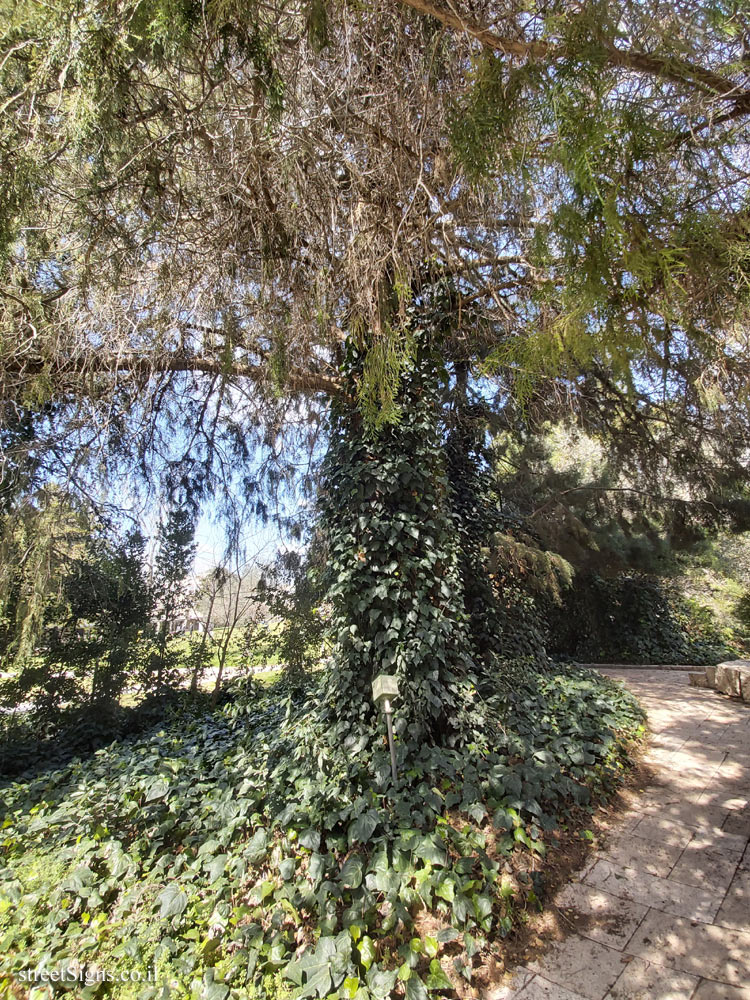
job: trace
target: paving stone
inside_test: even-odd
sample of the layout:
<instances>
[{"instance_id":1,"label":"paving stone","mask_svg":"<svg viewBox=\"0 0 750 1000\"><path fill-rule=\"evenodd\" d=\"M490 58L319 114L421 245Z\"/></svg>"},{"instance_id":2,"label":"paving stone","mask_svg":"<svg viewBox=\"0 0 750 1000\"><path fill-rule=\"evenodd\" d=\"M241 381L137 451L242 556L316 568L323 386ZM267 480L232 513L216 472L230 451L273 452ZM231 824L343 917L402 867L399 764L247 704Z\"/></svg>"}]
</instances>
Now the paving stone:
<instances>
[{"instance_id":1,"label":"paving stone","mask_svg":"<svg viewBox=\"0 0 750 1000\"><path fill-rule=\"evenodd\" d=\"M723 851L712 846L704 847L689 845L686 849L668 877L667 881L700 888L710 885L712 895L726 891L730 884L739 864L740 857L738 853L733 851Z\"/></svg>"},{"instance_id":2,"label":"paving stone","mask_svg":"<svg viewBox=\"0 0 750 1000\"><path fill-rule=\"evenodd\" d=\"M684 972L675 971L634 957L606 996L606 1000L690 1000L699 981L697 977Z\"/></svg>"},{"instance_id":3,"label":"paving stone","mask_svg":"<svg viewBox=\"0 0 750 1000\"><path fill-rule=\"evenodd\" d=\"M653 907L667 914L708 922L713 920L721 904L724 890L717 892L711 889L701 888L652 875L642 870L617 866L601 859L586 876L585 883L600 888L609 893L648 907Z\"/></svg>"},{"instance_id":4,"label":"paving stone","mask_svg":"<svg viewBox=\"0 0 750 1000\"><path fill-rule=\"evenodd\" d=\"M733 758L730 758L730 760L721 765L717 771L714 779L717 785L723 787L732 787L737 794L743 794L750 799L750 775L747 771L747 768Z\"/></svg>"},{"instance_id":5,"label":"paving stone","mask_svg":"<svg viewBox=\"0 0 750 1000\"><path fill-rule=\"evenodd\" d=\"M527 987L514 996L513 1000L586 1000L586 996L577 992L570 990L537 975Z\"/></svg>"},{"instance_id":6,"label":"paving stone","mask_svg":"<svg viewBox=\"0 0 750 1000\"><path fill-rule=\"evenodd\" d=\"M726 738L726 726L719 740L708 740L699 737L687 740L676 756L678 756L693 767L696 761L700 763L721 765L727 757Z\"/></svg>"},{"instance_id":7,"label":"paving stone","mask_svg":"<svg viewBox=\"0 0 750 1000\"><path fill-rule=\"evenodd\" d=\"M729 810L721 807L706 805L683 799L676 801L672 797L659 802L645 804L645 816L658 816L660 820L673 822L683 828L698 829L721 827L727 817Z\"/></svg>"},{"instance_id":8,"label":"paving stone","mask_svg":"<svg viewBox=\"0 0 750 1000\"><path fill-rule=\"evenodd\" d=\"M615 838L597 857L623 867L639 868L653 875L666 878L682 854L682 848L643 838L629 832Z\"/></svg>"},{"instance_id":9,"label":"paving stone","mask_svg":"<svg viewBox=\"0 0 750 1000\"><path fill-rule=\"evenodd\" d=\"M696 774L686 769L675 770L668 768L665 773L660 775L660 786L667 792L693 797L695 801L700 801L701 797L708 793L709 789L716 787L716 779L708 777L704 773Z\"/></svg>"},{"instance_id":10,"label":"paving stone","mask_svg":"<svg viewBox=\"0 0 750 1000\"><path fill-rule=\"evenodd\" d=\"M709 848L716 852L729 858L740 857L746 849L748 841L744 835L731 833L727 831L714 828L710 831L702 830L696 831L689 845L690 848Z\"/></svg>"},{"instance_id":11,"label":"paving stone","mask_svg":"<svg viewBox=\"0 0 750 1000\"><path fill-rule=\"evenodd\" d=\"M693 838L694 830L686 827L673 821L656 816L648 815L633 829L637 836L663 843L672 846L678 846L684 849Z\"/></svg>"},{"instance_id":12,"label":"paving stone","mask_svg":"<svg viewBox=\"0 0 750 1000\"><path fill-rule=\"evenodd\" d=\"M514 970L512 980L508 984L499 988L494 991L490 990L484 995L484 1000L516 1000L520 992L534 977L534 973L524 967L519 967Z\"/></svg>"},{"instance_id":13,"label":"paving stone","mask_svg":"<svg viewBox=\"0 0 750 1000\"><path fill-rule=\"evenodd\" d=\"M684 767L692 769L712 769L720 767L726 759L726 750L720 733L716 738L708 736L704 733L699 732L690 736L674 754L674 758Z\"/></svg>"},{"instance_id":14,"label":"paving stone","mask_svg":"<svg viewBox=\"0 0 750 1000\"><path fill-rule=\"evenodd\" d=\"M750 808L744 808L731 811L724 823L722 829L725 833L743 836L747 839L750 839Z\"/></svg>"},{"instance_id":15,"label":"paving stone","mask_svg":"<svg viewBox=\"0 0 750 1000\"><path fill-rule=\"evenodd\" d=\"M622 951L647 912L647 907L637 903L617 897L603 890L579 883L573 883L561 891L555 898L555 903L562 912L566 921L573 924L579 933L586 937Z\"/></svg>"},{"instance_id":16,"label":"paving stone","mask_svg":"<svg viewBox=\"0 0 750 1000\"><path fill-rule=\"evenodd\" d=\"M704 980L701 983L693 996L692 1000L750 1000L750 987L735 987L725 984Z\"/></svg>"},{"instance_id":17,"label":"paving stone","mask_svg":"<svg viewBox=\"0 0 750 1000\"><path fill-rule=\"evenodd\" d=\"M525 987L534 978L535 973L527 967L519 967L514 973L511 985L515 990L519 991Z\"/></svg>"},{"instance_id":18,"label":"paving stone","mask_svg":"<svg viewBox=\"0 0 750 1000\"><path fill-rule=\"evenodd\" d=\"M739 700L718 697L714 691L688 687L686 673L677 671L609 669L603 672L627 683L647 709L653 741L646 759L657 779L614 825L611 840L574 884L559 893L556 901L575 932L556 944L508 987L502 1000L742 1000L750 1000L750 852L748 822L750 807L750 710Z\"/></svg>"},{"instance_id":19,"label":"paving stone","mask_svg":"<svg viewBox=\"0 0 750 1000\"><path fill-rule=\"evenodd\" d=\"M741 758L746 760L746 755L750 749L747 742L748 736L748 730L744 727L734 727L727 727L727 731L725 735L725 747L734 759Z\"/></svg>"},{"instance_id":20,"label":"paving stone","mask_svg":"<svg viewBox=\"0 0 750 1000\"><path fill-rule=\"evenodd\" d=\"M681 732L677 730L654 734L650 741L649 746L653 748L663 748L671 750L679 750L686 741L697 734L691 729L686 732Z\"/></svg>"},{"instance_id":21,"label":"paving stone","mask_svg":"<svg viewBox=\"0 0 750 1000\"><path fill-rule=\"evenodd\" d=\"M698 804L714 806L728 810L730 815L737 812L741 813L748 805L748 797L745 791L739 791L731 787L724 788L720 787L710 787L698 797Z\"/></svg>"},{"instance_id":22,"label":"paving stone","mask_svg":"<svg viewBox=\"0 0 750 1000\"><path fill-rule=\"evenodd\" d=\"M742 871L738 870L733 879L714 921L717 925L744 930L750 929L750 871Z\"/></svg>"},{"instance_id":23,"label":"paving stone","mask_svg":"<svg viewBox=\"0 0 750 1000\"><path fill-rule=\"evenodd\" d=\"M573 935L561 942L555 943L541 959L529 964L528 968L556 985L578 992L588 1000L602 1000L622 972L623 956L621 952L594 941Z\"/></svg>"},{"instance_id":24,"label":"paving stone","mask_svg":"<svg viewBox=\"0 0 750 1000\"><path fill-rule=\"evenodd\" d=\"M652 909L646 917L626 947L626 951L650 962L730 985L742 986L750 982L750 931L743 931L692 921L686 918L669 916Z\"/></svg>"}]
</instances>

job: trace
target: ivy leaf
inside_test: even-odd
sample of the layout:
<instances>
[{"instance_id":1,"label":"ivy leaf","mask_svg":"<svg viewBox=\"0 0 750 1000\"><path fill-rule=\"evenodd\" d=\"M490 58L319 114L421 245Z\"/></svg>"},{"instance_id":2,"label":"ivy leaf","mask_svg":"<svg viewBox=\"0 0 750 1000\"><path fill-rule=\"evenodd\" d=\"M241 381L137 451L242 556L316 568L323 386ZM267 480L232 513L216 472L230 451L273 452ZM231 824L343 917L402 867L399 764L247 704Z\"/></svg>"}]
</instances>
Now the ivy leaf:
<instances>
[{"instance_id":1,"label":"ivy leaf","mask_svg":"<svg viewBox=\"0 0 750 1000\"><path fill-rule=\"evenodd\" d=\"M315 852L311 857L309 862L308 873L313 883L317 883L322 878L325 873L325 857Z\"/></svg>"},{"instance_id":2,"label":"ivy leaf","mask_svg":"<svg viewBox=\"0 0 750 1000\"><path fill-rule=\"evenodd\" d=\"M424 940L424 949L427 956L433 959L436 957L439 951L439 943L437 939L427 935Z\"/></svg>"},{"instance_id":3,"label":"ivy leaf","mask_svg":"<svg viewBox=\"0 0 750 1000\"><path fill-rule=\"evenodd\" d=\"M293 858L287 858L280 862L279 867L279 871L281 876L284 881L289 881L294 874L296 867L296 860Z\"/></svg>"},{"instance_id":4,"label":"ivy leaf","mask_svg":"<svg viewBox=\"0 0 750 1000\"><path fill-rule=\"evenodd\" d=\"M249 863L254 864L258 862L265 857L267 850L267 831L262 827L256 831L245 849L244 854Z\"/></svg>"},{"instance_id":5,"label":"ivy leaf","mask_svg":"<svg viewBox=\"0 0 750 1000\"><path fill-rule=\"evenodd\" d=\"M470 904L468 898L462 893L458 893L455 898L453 904L453 916L461 923L465 922L470 912Z\"/></svg>"},{"instance_id":6,"label":"ivy leaf","mask_svg":"<svg viewBox=\"0 0 750 1000\"><path fill-rule=\"evenodd\" d=\"M248 954L246 973L247 980L251 981L256 967L260 949L252 947L247 949L247 956Z\"/></svg>"},{"instance_id":7,"label":"ivy leaf","mask_svg":"<svg viewBox=\"0 0 750 1000\"><path fill-rule=\"evenodd\" d=\"M297 997L302 998L316 995L323 997L339 984L345 975L350 951L350 936L345 930L338 938L328 935L320 938L314 951L306 952L298 962L289 964L295 966L294 974L299 970L307 975L307 981ZM290 969L288 965L286 975L290 977Z\"/></svg>"},{"instance_id":8,"label":"ivy leaf","mask_svg":"<svg viewBox=\"0 0 750 1000\"><path fill-rule=\"evenodd\" d=\"M421 840L414 852L415 856L431 862L432 864L443 866L447 863L447 854L445 848L437 842L434 836L425 836Z\"/></svg>"},{"instance_id":9,"label":"ivy leaf","mask_svg":"<svg viewBox=\"0 0 750 1000\"><path fill-rule=\"evenodd\" d=\"M299 959L296 959L288 963L283 970L283 976L298 986L302 985L304 970L302 963L304 956Z\"/></svg>"},{"instance_id":10,"label":"ivy leaf","mask_svg":"<svg viewBox=\"0 0 750 1000\"><path fill-rule=\"evenodd\" d=\"M159 894L158 899L160 906L160 919L164 919L182 914L187 907L188 901L187 894L179 888L178 884L170 884Z\"/></svg>"},{"instance_id":11,"label":"ivy leaf","mask_svg":"<svg viewBox=\"0 0 750 1000\"><path fill-rule=\"evenodd\" d=\"M130 860L127 854L120 850L112 853L110 860L110 871L113 878L120 879L129 870L130 864Z\"/></svg>"},{"instance_id":12,"label":"ivy leaf","mask_svg":"<svg viewBox=\"0 0 750 1000\"><path fill-rule=\"evenodd\" d=\"M363 878L364 863L360 857L353 855L347 859L340 872L340 880L343 886L355 889L361 885Z\"/></svg>"},{"instance_id":13,"label":"ivy leaf","mask_svg":"<svg viewBox=\"0 0 750 1000\"><path fill-rule=\"evenodd\" d=\"M489 919L491 924L492 902L489 896L477 894L474 898L474 907L477 920L483 927L485 922ZM489 929L487 926L485 929Z\"/></svg>"},{"instance_id":14,"label":"ivy leaf","mask_svg":"<svg viewBox=\"0 0 750 1000\"><path fill-rule=\"evenodd\" d=\"M454 990L453 985L437 959L433 959L430 964L430 970L425 983L427 990Z\"/></svg>"},{"instance_id":15,"label":"ivy leaf","mask_svg":"<svg viewBox=\"0 0 750 1000\"><path fill-rule=\"evenodd\" d=\"M62 889L80 894L84 888L91 885L94 881L95 877L93 871L86 865L80 865L65 880L62 884Z\"/></svg>"},{"instance_id":16,"label":"ivy leaf","mask_svg":"<svg viewBox=\"0 0 750 1000\"><path fill-rule=\"evenodd\" d=\"M374 809L369 809L358 817L350 824L348 832L348 841L350 846L357 841L367 843L377 826L379 821L378 813Z\"/></svg>"},{"instance_id":17,"label":"ivy leaf","mask_svg":"<svg viewBox=\"0 0 750 1000\"><path fill-rule=\"evenodd\" d=\"M453 902L455 895L455 882L451 879L445 879L439 883L435 890L436 895L449 903Z\"/></svg>"},{"instance_id":18,"label":"ivy leaf","mask_svg":"<svg viewBox=\"0 0 750 1000\"><path fill-rule=\"evenodd\" d=\"M325 997L330 991L332 981L330 972L327 966L320 966L314 971L309 973L306 984L297 995L300 999L312 996Z\"/></svg>"},{"instance_id":19,"label":"ivy leaf","mask_svg":"<svg viewBox=\"0 0 750 1000\"><path fill-rule=\"evenodd\" d=\"M368 972L366 977L367 985L375 1000L386 1000L390 997L397 978L397 971L380 970L377 966L373 966Z\"/></svg>"},{"instance_id":20,"label":"ivy leaf","mask_svg":"<svg viewBox=\"0 0 750 1000\"><path fill-rule=\"evenodd\" d=\"M317 830L311 829L306 829L300 833L299 838L300 845L314 852L319 851L321 840L321 835Z\"/></svg>"},{"instance_id":21,"label":"ivy leaf","mask_svg":"<svg viewBox=\"0 0 750 1000\"><path fill-rule=\"evenodd\" d=\"M470 818L474 819L476 823L481 823L488 813L484 805L479 802L473 802L465 809Z\"/></svg>"},{"instance_id":22,"label":"ivy leaf","mask_svg":"<svg viewBox=\"0 0 750 1000\"><path fill-rule=\"evenodd\" d=\"M198 855L201 856L205 854L213 854L220 845L219 840L212 838L202 844L198 851Z\"/></svg>"},{"instance_id":23,"label":"ivy leaf","mask_svg":"<svg viewBox=\"0 0 750 1000\"><path fill-rule=\"evenodd\" d=\"M355 976L351 977L347 977L344 982L343 988L350 998L354 998L360 988L359 979Z\"/></svg>"},{"instance_id":24,"label":"ivy leaf","mask_svg":"<svg viewBox=\"0 0 750 1000\"><path fill-rule=\"evenodd\" d=\"M214 882L223 875L226 869L226 863L229 856L225 853L218 855L209 861L206 866L210 883Z\"/></svg>"},{"instance_id":25,"label":"ivy leaf","mask_svg":"<svg viewBox=\"0 0 750 1000\"><path fill-rule=\"evenodd\" d=\"M464 933L464 948L467 955L470 959L479 951L479 947L474 937L468 933Z\"/></svg>"},{"instance_id":26,"label":"ivy leaf","mask_svg":"<svg viewBox=\"0 0 750 1000\"><path fill-rule=\"evenodd\" d=\"M364 936L358 944L358 948L360 956L360 960L365 970L369 970L375 961L376 953L375 947L372 939L368 936Z\"/></svg>"},{"instance_id":27,"label":"ivy leaf","mask_svg":"<svg viewBox=\"0 0 750 1000\"><path fill-rule=\"evenodd\" d=\"M460 938L460 933L455 927L450 927L442 929L438 932L437 937L438 942L443 943L448 943L456 941Z\"/></svg>"},{"instance_id":28,"label":"ivy leaf","mask_svg":"<svg viewBox=\"0 0 750 1000\"><path fill-rule=\"evenodd\" d=\"M211 975L211 979L207 978L200 993L200 1000L225 1000L229 993L229 988L226 984L215 981ZM213 969L209 972L213 973Z\"/></svg>"},{"instance_id":29,"label":"ivy leaf","mask_svg":"<svg viewBox=\"0 0 750 1000\"><path fill-rule=\"evenodd\" d=\"M514 832L514 837L517 842L521 842L531 850L531 840L528 835L526 831L523 827L517 827Z\"/></svg>"},{"instance_id":30,"label":"ivy leaf","mask_svg":"<svg viewBox=\"0 0 750 1000\"><path fill-rule=\"evenodd\" d=\"M158 779L149 786L144 801L149 802L163 798L167 794L169 787L169 783L164 779Z\"/></svg>"},{"instance_id":31,"label":"ivy leaf","mask_svg":"<svg viewBox=\"0 0 750 1000\"><path fill-rule=\"evenodd\" d=\"M423 983L416 975L412 975L406 982L405 996L406 1000L428 1000L428 994Z\"/></svg>"},{"instance_id":32,"label":"ivy leaf","mask_svg":"<svg viewBox=\"0 0 750 1000\"><path fill-rule=\"evenodd\" d=\"M512 815L507 810L502 808L499 808L494 811L492 823L495 828L509 830L513 829L514 824Z\"/></svg>"}]
</instances>

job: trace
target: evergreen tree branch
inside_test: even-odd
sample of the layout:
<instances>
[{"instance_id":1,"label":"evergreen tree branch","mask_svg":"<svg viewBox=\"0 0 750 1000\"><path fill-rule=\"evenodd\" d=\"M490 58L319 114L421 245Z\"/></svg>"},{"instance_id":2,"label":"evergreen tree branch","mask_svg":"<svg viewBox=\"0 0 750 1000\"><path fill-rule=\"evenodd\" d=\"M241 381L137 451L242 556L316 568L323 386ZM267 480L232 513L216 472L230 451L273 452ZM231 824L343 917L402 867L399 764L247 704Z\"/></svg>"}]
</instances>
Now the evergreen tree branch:
<instances>
[{"instance_id":1,"label":"evergreen tree branch","mask_svg":"<svg viewBox=\"0 0 750 1000\"><path fill-rule=\"evenodd\" d=\"M733 118L750 112L750 92L741 88L738 84L718 73L697 64L672 56L664 56L631 49L620 49L612 42L601 39L600 43L610 64L641 73L662 78L681 85L691 85L732 102L734 106ZM564 58L568 53L566 46L539 40L529 41L502 36L476 22L469 16L456 14L427 0L399 0L405 5L420 13L434 18L446 26L469 35L486 47L502 54L531 59L549 59Z\"/></svg>"},{"instance_id":2,"label":"evergreen tree branch","mask_svg":"<svg viewBox=\"0 0 750 1000\"><path fill-rule=\"evenodd\" d=\"M227 365L223 360L207 357L174 354L161 357L126 354L112 356L90 352L74 358L56 358L51 360L40 357L21 358L17 355L0 361L0 378L17 377L33 378L42 375L54 379L64 379L71 376L89 374L114 374L124 372L146 376L171 373L190 372L246 379L259 383L268 379L267 369L260 365L234 363ZM330 396L340 396L344 393L343 380L319 372L305 371L291 371L285 378L284 387L292 393L324 393Z\"/></svg>"}]
</instances>

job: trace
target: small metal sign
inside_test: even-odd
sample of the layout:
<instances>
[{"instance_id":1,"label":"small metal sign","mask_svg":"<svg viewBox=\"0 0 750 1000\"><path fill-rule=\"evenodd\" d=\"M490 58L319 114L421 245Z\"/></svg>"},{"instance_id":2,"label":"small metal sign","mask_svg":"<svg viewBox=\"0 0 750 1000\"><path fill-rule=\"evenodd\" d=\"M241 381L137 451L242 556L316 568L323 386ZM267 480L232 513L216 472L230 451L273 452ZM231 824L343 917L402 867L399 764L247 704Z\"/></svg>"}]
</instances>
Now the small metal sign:
<instances>
[{"instance_id":1,"label":"small metal sign","mask_svg":"<svg viewBox=\"0 0 750 1000\"><path fill-rule=\"evenodd\" d=\"M397 697L399 693L398 680L396 676L392 675L380 674L373 682L372 687L374 700L379 706L385 700Z\"/></svg>"},{"instance_id":2,"label":"small metal sign","mask_svg":"<svg viewBox=\"0 0 750 1000\"><path fill-rule=\"evenodd\" d=\"M385 713L391 762L392 777L395 784L397 780L397 770L393 735L391 699L397 697L399 693L398 680L396 676L392 675L381 674L374 680L372 685L374 702Z\"/></svg>"}]
</instances>

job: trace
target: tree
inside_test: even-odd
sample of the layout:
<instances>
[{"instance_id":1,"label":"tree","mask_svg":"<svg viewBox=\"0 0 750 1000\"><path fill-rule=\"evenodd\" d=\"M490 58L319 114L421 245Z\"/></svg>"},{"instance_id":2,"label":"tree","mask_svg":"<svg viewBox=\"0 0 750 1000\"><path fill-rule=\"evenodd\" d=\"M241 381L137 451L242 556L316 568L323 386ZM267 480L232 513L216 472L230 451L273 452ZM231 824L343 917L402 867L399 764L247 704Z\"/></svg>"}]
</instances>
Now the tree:
<instances>
[{"instance_id":1,"label":"tree","mask_svg":"<svg viewBox=\"0 0 750 1000\"><path fill-rule=\"evenodd\" d=\"M16 5L7 27L7 138L17 141L5 230L8 322L26 317L27 350L2 364L7 392L75 388L79 393L116 372L121 401L150 375L152 397L184 384L181 372L203 373L218 396L229 374L293 392L341 392L337 361L342 339L370 345L369 359L356 390L362 406L392 417L400 367L409 360L405 304L450 276L456 301L452 354L492 355L516 384L536 375L604 366L594 384L614 400L632 361L691 386L693 398L745 373L737 349L745 273L742 201L748 180L733 152L741 147L750 101L742 59L745 24L739 9L696 2L694 25L656 4L487 8L496 31L427 3L382 4L365 15L319 5L308 20L292 6L269 11L224 4L198 8L155 1L113 7ZM102 351L87 340L85 316L107 332ZM64 197L56 196L58 172L65 171Z\"/></svg>"},{"instance_id":2,"label":"tree","mask_svg":"<svg viewBox=\"0 0 750 1000\"><path fill-rule=\"evenodd\" d=\"M304 560L296 553L286 553L279 563L262 577L259 592L267 606L270 622L256 621L246 629L245 645L255 656L267 653L272 647L288 674L295 676L318 664L327 650L330 638L329 608L324 589L321 585L321 569L317 539L313 540Z\"/></svg>"},{"instance_id":3,"label":"tree","mask_svg":"<svg viewBox=\"0 0 750 1000\"><path fill-rule=\"evenodd\" d=\"M145 540L136 530L116 538L58 499L35 517L35 531L45 530L37 552L32 543L27 550L33 566L17 565L5 623L5 653L11 676L3 685L3 701L11 707L29 701L36 715L53 721L63 710L95 705L99 711L114 708L127 681L135 681L144 652L153 608L152 595L145 576L143 558ZM37 564L41 554L51 564L44 573ZM33 595L34 584L41 592Z\"/></svg>"},{"instance_id":4,"label":"tree","mask_svg":"<svg viewBox=\"0 0 750 1000\"><path fill-rule=\"evenodd\" d=\"M203 582L202 590L208 599L208 613L204 619L206 630L212 629L212 640L217 662L217 671L211 700L215 704L220 692L229 653L238 628L248 623L260 603L257 588L259 575L256 565L244 561L242 552L235 549L233 569L228 572L225 566L216 567Z\"/></svg>"},{"instance_id":5,"label":"tree","mask_svg":"<svg viewBox=\"0 0 750 1000\"><path fill-rule=\"evenodd\" d=\"M483 379L481 407L499 422L547 420L572 407L592 433L616 439L624 456L654 456L653 476L679 458L695 492L730 491L747 472L747 174L741 153L749 135L750 83L743 53L748 24L741 6L709 0L677 9L663 3L474 4L471 15L420 0L380 2L367 7L169 3L163 0L102 6L79 0L77 6L16 4L7 20L2 147L14 166L5 175L3 331L0 388L7 405L54 403L60 468L79 462L94 430L120 464L154 476L182 470L202 492L242 479L247 458L264 455L265 489L276 489L294 476L293 443L317 448L316 415L333 400L332 447L394 475L389 455L412 420L421 421L433 450L415 473L435 504L435 532L448 532L440 420L461 364ZM456 650L465 640L458 602L441 611ZM388 533L411 512L409 493L393 494ZM450 654L432 696L463 671ZM430 415L412 389L430 373ZM445 572L455 573L455 543L445 536ZM445 730L446 712L434 705L418 708ZM353 494L341 500L349 518L361 502ZM418 606L432 619L436 605L428 598ZM339 613L357 614L347 595Z\"/></svg>"},{"instance_id":6,"label":"tree","mask_svg":"<svg viewBox=\"0 0 750 1000\"><path fill-rule=\"evenodd\" d=\"M79 560L85 558L87 541L92 524L85 510L52 485L36 491L14 510L7 511L2 521L2 559L0 563L3 599L0 605L0 649L8 663L22 664L33 656L49 613L49 605L57 603L64 588L64 582Z\"/></svg>"},{"instance_id":7,"label":"tree","mask_svg":"<svg viewBox=\"0 0 750 1000\"><path fill-rule=\"evenodd\" d=\"M742 497L720 494L710 497L693 496L689 483L682 479L676 462L657 486L646 477L633 478L632 467L624 472L611 452L568 421L529 435L500 435L495 449L500 493L514 506L526 529L525 544L520 546L499 535L494 557L504 573L515 564L524 573L527 591L535 593L548 621L547 647L553 655L564 654L585 661L696 663L732 658L731 638L717 627L703 604L685 599L676 584L689 569L691 576L725 532L739 544L749 525L750 504ZM564 563L568 573L560 580L548 572L555 559ZM730 591L739 585L726 579Z\"/></svg>"},{"instance_id":8,"label":"tree","mask_svg":"<svg viewBox=\"0 0 750 1000\"><path fill-rule=\"evenodd\" d=\"M195 553L194 533L195 527L193 512L184 506L172 506L157 532L157 548L151 585L158 617L154 652L151 658L146 684L155 684L156 690L161 691L168 683L175 668L178 657L177 651L168 649L173 621L186 606L188 599L186 580L191 570Z\"/></svg>"},{"instance_id":9,"label":"tree","mask_svg":"<svg viewBox=\"0 0 750 1000\"><path fill-rule=\"evenodd\" d=\"M226 572L222 566L217 566L200 580L195 596L202 622L202 627L197 641L193 642L189 658L191 673L190 690L192 694L196 694L201 675L208 665L212 656L210 640L213 611L217 598L226 578Z\"/></svg>"},{"instance_id":10,"label":"tree","mask_svg":"<svg viewBox=\"0 0 750 1000\"><path fill-rule=\"evenodd\" d=\"M49 661L64 665L78 664L91 671L89 701L99 707L116 704L126 683L135 679L153 609L153 596L145 575L144 557L145 539L138 531L131 531L115 544L105 537L89 536L85 557L71 569L63 583L63 593L67 608L67 618L48 634L46 655Z\"/></svg>"}]
</instances>

